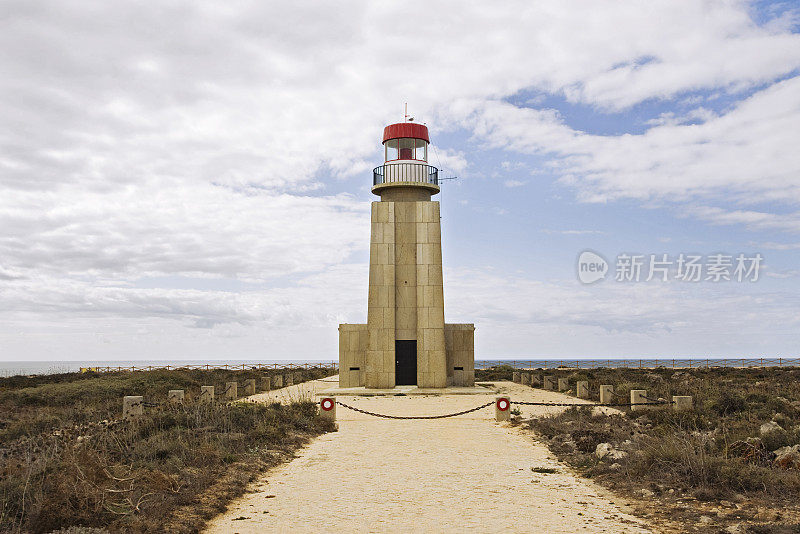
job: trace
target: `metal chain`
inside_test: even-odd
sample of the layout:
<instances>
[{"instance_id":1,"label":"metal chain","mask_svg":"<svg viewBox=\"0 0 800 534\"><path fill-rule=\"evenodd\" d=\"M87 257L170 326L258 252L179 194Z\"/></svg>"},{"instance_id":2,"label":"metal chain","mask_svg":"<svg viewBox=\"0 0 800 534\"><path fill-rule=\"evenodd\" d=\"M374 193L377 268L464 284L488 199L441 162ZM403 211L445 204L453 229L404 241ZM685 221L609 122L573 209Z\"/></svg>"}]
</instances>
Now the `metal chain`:
<instances>
[{"instance_id":1,"label":"metal chain","mask_svg":"<svg viewBox=\"0 0 800 534\"><path fill-rule=\"evenodd\" d=\"M338 401L335 403L345 408L368 415L390 419L415 420L423 420L438 419L452 417L469 413L485 408L494 404L496 401L491 401L477 407L459 412L444 415L426 416L401 416L380 414L357 408Z\"/></svg>"},{"instance_id":2,"label":"metal chain","mask_svg":"<svg viewBox=\"0 0 800 534\"><path fill-rule=\"evenodd\" d=\"M662 401L643 403L587 403L583 404L575 403L557 403L535 402L528 402L511 400L511 404L516 404L534 406L545 406L568 407L584 406L585 407L614 407L637 406L675 404L671 401Z\"/></svg>"}]
</instances>

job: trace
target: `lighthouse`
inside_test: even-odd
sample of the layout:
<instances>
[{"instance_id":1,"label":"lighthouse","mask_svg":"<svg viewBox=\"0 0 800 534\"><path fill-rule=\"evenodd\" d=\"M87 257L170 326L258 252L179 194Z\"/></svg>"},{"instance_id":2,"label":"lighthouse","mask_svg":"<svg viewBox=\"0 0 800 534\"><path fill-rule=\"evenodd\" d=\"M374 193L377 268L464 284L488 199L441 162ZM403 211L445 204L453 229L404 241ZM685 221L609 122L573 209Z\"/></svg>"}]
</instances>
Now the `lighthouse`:
<instances>
[{"instance_id":1,"label":"lighthouse","mask_svg":"<svg viewBox=\"0 0 800 534\"><path fill-rule=\"evenodd\" d=\"M339 324L340 388L390 389L399 386L416 386L420 388L439 388L474 385L474 324L445 324L440 214L439 202L431 200L439 191L439 170L428 163L429 134L427 126L411 122L386 125L383 134L384 163L373 170L372 192L381 200L372 202L368 306L367 324Z\"/></svg>"}]
</instances>

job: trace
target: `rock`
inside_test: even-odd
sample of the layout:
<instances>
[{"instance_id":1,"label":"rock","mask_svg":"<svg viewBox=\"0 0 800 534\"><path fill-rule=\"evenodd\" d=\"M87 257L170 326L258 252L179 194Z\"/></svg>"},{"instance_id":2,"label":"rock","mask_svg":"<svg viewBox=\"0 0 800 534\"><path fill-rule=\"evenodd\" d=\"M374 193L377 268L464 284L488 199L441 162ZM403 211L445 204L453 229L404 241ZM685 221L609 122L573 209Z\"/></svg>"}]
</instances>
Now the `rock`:
<instances>
[{"instance_id":1,"label":"rock","mask_svg":"<svg viewBox=\"0 0 800 534\"><path fill-rule=\"evenodd\" d=\"M782 447L775 451L776 457L773 463L774 466L786 469L800 469L800 445L796 445L792 446L788 446Z\"/></svg>"},{"instance_id":2,"label":"rock","mask_svg":"<svg viewBox=\"0 0 800 534\"><path fill-rule=\"evenodd\" d=\"M596 446L595 455L599 458L603 458L608 455L609 451L613 448L611 444L606 442L607 443L601 443Z\"/></svg>"},{"instance_id":3,"label":"rock","mask_svg":"<svg viewBox=\"0 0 800 534\"><path fill-rule=\"evenodd\" d=\"M698 523L701 525L709 525L713 523L715 521L709 516L704 516L706 515L699 517Z\"/></svg>"},{"instance_id":4,"label":"rock","mask_svg":"<svg viewBox=\"0 0 800 534\"><path fill-rule=\"evenodd\" d=\"M746 528L741 525L743 524L735 524L737 525L733 525L729 526L723 530L725 533L732 534L743 534L746 532Z\"/></svg>"},{"instance_id":5,"label":"rock","mask_svg":"<svg viewBox=\"0 0 800 534\"><path fill-rule=\"evenodd\" d=\"M643 496L642 497L646 498L650 498L654 496L654 492L645 488L639 490L639 494Z\"/></svg>"},{"instance_id":6,"label":"rock","mask_svg":"<svg viewBox=\"0 0 800 534\"><path fill-rule=\"evenodd\" d=\"M797 445L781 447L773 451L776 456L780 456L790 452L795 452L800 453L800 444Z\"/></svg>"},{"instance_id":7,"label":"rock","mask_svg":"<svg viewBox=\"0 0 800 534\"><path fill-rule=\"evenodd\" d=\"M620 464L615 462L609 466L609 469L616 471L621 469L621 465Z\"/></svg>"},{"instance_id":8,"label":"rock","mask_svg":"<svg viewBox=\"0 0 800 534\"><path fill-rule=\"evenodd\" d=\"M760 431L760 435L764 436L771 433L784 430L779 424L773 421L769 421L769 422L762 424L759 430Z\"/></svg>"},{"instance_id":9,"label":"rock","mask_svg":"<svg viewBox=\"0 0 800 534\"><path fill-rule=\"evenodd\" d=\"M629 453L614 448L611 444L606 442L598 444L595 451L596 456L601 459L618 460L627 457Z\"/></svg>"}]
</instances>

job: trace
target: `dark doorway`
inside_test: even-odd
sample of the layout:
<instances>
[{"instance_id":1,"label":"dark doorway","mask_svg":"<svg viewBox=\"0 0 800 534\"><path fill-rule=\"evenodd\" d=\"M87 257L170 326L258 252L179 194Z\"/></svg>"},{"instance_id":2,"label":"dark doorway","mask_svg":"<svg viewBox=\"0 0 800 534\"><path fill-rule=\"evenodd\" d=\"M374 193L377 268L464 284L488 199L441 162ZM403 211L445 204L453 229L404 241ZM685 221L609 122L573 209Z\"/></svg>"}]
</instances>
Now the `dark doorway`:
<instances>
[{"instance_id":1,"label":"dark doorway","mask_svg":"<svg viewBox=\"0 0 800 534\"><path fill-rule=\"evenodd\" d=\"M395 351L396 366L395 373L395 385L417 385L417 340L396 340Z\"/></svg>"}]
</instances>

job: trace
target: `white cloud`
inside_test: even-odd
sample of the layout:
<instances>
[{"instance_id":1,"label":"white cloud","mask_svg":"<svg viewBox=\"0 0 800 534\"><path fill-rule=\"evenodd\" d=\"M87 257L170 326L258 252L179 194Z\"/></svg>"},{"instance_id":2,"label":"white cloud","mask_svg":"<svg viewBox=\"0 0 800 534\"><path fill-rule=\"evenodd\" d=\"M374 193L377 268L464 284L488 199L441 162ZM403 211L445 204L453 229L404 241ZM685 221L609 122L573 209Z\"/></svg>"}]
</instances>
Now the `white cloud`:
<instances>
[{"instance_id":1,"label":"white cloud","mask_svg":"<svg viewBox=\"0 0 800 534\"><path fill-rule=\"evenodd\" d=\"M241 346L256 354L267 340L307 356L335 342L334 315L363 306L362 281L340 271L367 249L367 205L362 196L369 185L369 171L380 159L380 128L401 117L401 102L409 101L412 112L431 126L442 168L466 174L472 162L462 147L446 148L436 136L461 127L509 149L553 154L557 171L588 200L692 198L722 190L749 199L797 200L798 155L785 132L798 130L797 79L776 83L721 116L669 117L642 136L599 137L569 129L554 110L520 110L499 101L526 89L599 108L620 110L646 100L680 97L702 88L725 94L772 83L800 67L800 36L791 33L791 13L760 27L750 19L747 4L732 2L663 1L634 4L588 1L572 2L481 4L344 2L335 3L179 2L146 9L136 2L7 2L0 26L0 249L0 335L10 357L22 358L37 347L42 358L65 346L75 355L104 353L107 343L91 345L97 331L114 341L116 354L134 354L144 343L137 332L144 327L154 351L202 351L206 338L175 325L194 325L244 339ZM281 335L300 324L312 333L293 343ZM203 289L174 287L178 280L201 287L200 279L215 281ZM154 288L136 287L144 278L169 280ZM224 290L233 281L252 284L255 288ZM410 13L425 13L409 25L397 24ZM484 304L498 302L484 293Z\"/></svg>"},{"instance_id":2,"label":"white cloud","mask_svg":"<svg viewBox=\"0 0 800 534\"><path fill-rule=\"evenodd\" d=\"M599 202L628 198L684 202L696 198L717 198L744 203L769 201L800 202L800 151L795 150L796 140L792 132L800 131L800 77L780 82L751 96L725 114L695 125L663 125L653 127L639 135L602 136L588 134L569 128L555 111L518 108L507 103L491 102L481 104L475 115L477 133L488 139L492 146L523 152L551 154L557 158L553 171L561 176L564 183L574 187L584 201Z\"/></svg>"}]
</instances>

